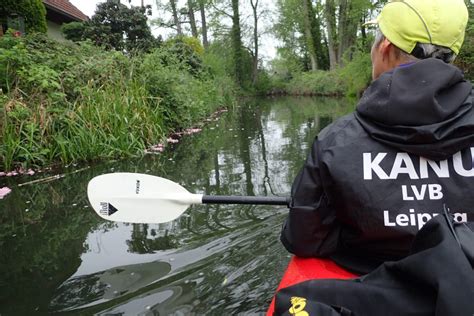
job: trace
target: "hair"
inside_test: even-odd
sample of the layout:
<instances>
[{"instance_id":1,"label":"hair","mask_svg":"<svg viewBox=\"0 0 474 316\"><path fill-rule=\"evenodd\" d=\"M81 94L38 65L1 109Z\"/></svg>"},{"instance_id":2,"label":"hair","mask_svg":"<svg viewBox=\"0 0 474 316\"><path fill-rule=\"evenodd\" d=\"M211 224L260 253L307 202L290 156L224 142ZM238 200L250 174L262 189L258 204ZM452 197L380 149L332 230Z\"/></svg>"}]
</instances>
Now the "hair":
<instances>
[{"instance_id":1,"label":"hair","mask_svg":"<svg viewBox=\"0 0 474 316\"><path fill-rule=\"evenodd\" d=\"M411 54L404 51L394 45L395 49L395 54L397 58L402 58L411 61L422 59L433 58L440 59L447 63L452 63L457 56L450 48L433 44L427 43L417 43ZM380 29L377 29L375 38L374 45L377 46L386 38L383 34Z\"/></svg>"}]
</instances>

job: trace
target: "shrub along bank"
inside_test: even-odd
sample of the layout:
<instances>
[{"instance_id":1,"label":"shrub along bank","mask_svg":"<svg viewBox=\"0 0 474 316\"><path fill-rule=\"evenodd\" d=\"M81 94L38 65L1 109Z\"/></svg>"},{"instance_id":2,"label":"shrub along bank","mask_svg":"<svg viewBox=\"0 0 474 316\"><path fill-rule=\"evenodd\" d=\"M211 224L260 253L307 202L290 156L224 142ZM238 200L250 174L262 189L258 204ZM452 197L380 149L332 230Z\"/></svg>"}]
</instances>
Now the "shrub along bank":
<instances>
[{"instance_id":1,"label":"shrub along bank","mask_svg":"<svg viewBox=\"0 0 474 316\"><path fill-rule=\"evenodd\" d=\"M217 69L218 63L206 64L204 60L213 60L212 56L205 56L203 50L197 50L183 41L175 41L147 54L127 56L120 52L106 51L87 43L76 44L62 43L47 39L44 35L37 34L21 38L6 36L0 38L0 135L0 163L4 170L20 167L26 168L42 166L57 161L65 163L105 158L133 156L142 154L147 147L159 143L171 132L193 125L220 107L233 104L237 89L231 79Z\"/></svg>"},{"instance_id":2,"label":"shrub along bank","mask_svg":"<svg viewBox=\"0 0 474 316\"><path fill-rule=\"evenodd\" d=\"M346 61L344 66L330 71L323 70L311 71L304 71L298 67L289 67L285 60L276 60L272 66L273 70L272 75L268 78L269 94L276 94L302 95L331 96L341 96L358 97L370 83L371 79L371 63L369 54L361 51L355 51L351 61Z\"/></svg>"},{"instance_id":3,"label":"shrub along bank","mask_svg":"<svg viewBox=\"0 0 474 316\"><path fill-rule=\"evenodd\" d=\"M365 44L360 43L354 51L350 59L345 56L345 62L340 68L329 71L321 70L310 72L302 67L301 62L291 62L287 59L276 60L272 62L272 75L268 78L267 83L270 93L281 93L293 95L311 95L360 97L371 81L371 69L370 48ZM462 70L467 80L474 81L474 17L470 15L470 19L468 24L464 43L459 56L456 59L454 64ZM469 6L470 14L474 6ZM368 43L373 42L370 39Z\"/></svg>"}]
</instances>

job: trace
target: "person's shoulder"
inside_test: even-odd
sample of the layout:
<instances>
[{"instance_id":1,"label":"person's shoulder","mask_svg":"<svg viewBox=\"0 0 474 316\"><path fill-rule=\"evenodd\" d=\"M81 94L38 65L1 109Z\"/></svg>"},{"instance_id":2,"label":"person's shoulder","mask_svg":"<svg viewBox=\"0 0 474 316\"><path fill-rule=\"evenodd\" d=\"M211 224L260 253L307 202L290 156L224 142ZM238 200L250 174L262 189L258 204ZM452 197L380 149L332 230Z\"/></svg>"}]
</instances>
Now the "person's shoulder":
<instances>
[{"instance_id":1,"label":"person's shoulder","mask_svg":"<svg viewBox=\"0 0 474 316\"><path fill-rule=\"evenodd\" d=\"M320 131L318 138L319 142L330 144L331 143L342 135L344 137L349 137L358 135L361 131L360 125L355 117L354 112L351 113L339 118L329 125Z\"/></svg>"}]
</instances>

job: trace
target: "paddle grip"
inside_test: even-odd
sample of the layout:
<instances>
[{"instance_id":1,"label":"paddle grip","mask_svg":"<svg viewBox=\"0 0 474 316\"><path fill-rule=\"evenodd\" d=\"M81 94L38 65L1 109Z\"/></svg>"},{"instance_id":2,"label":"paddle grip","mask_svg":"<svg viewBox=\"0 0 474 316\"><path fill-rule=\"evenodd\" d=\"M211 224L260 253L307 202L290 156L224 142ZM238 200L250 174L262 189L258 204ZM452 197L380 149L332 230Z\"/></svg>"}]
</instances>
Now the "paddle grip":
<instances>
[{"instance_id":1,"label":"paddle grip","mask_svg":"<svg viewBox=\"0 0 474 316\"><path fill-rule=\"evenodd\" d=\"M222 196L224 195L219 196L203 195L202 200L202 204L244 204L267 205L283 205L288 206L290 199L286 197L269 197L247 196Z\"/></svg>"}]
</instances>

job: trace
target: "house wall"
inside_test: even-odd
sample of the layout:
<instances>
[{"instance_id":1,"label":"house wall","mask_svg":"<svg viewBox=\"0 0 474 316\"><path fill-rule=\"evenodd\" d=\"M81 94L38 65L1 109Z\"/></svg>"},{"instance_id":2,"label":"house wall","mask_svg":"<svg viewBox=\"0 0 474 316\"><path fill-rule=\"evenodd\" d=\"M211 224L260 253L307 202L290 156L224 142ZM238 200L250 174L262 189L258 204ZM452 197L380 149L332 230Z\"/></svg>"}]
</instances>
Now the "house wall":
<instances>
[{"instance_id":1,"label":"house wall","mask_svg":"<svg viewBox=\"0 0 474 316\"><path fill-rule=\"evenodd\" d=\"M59 41L67 41L61 32L60 27L61 29L61 25L58 24L49 20L47 22L47 35L52 38Z\"/></svg>"}]
</instances>

